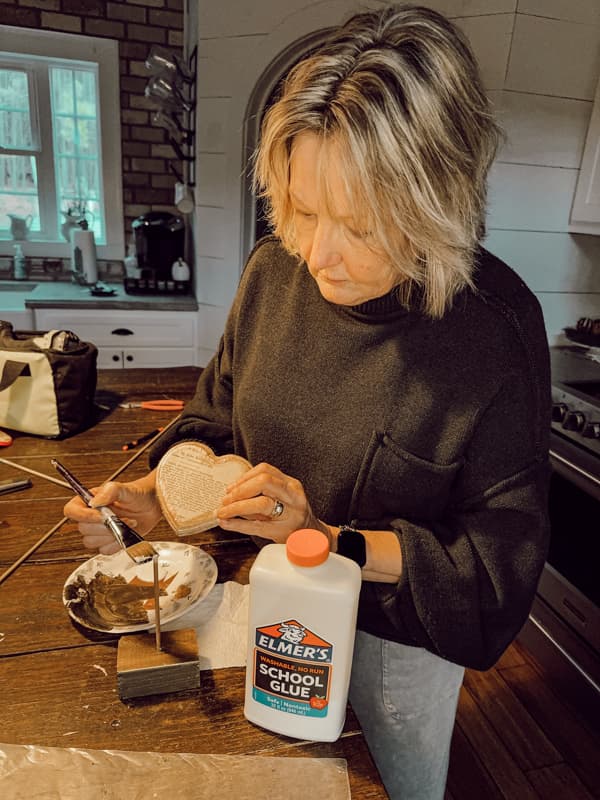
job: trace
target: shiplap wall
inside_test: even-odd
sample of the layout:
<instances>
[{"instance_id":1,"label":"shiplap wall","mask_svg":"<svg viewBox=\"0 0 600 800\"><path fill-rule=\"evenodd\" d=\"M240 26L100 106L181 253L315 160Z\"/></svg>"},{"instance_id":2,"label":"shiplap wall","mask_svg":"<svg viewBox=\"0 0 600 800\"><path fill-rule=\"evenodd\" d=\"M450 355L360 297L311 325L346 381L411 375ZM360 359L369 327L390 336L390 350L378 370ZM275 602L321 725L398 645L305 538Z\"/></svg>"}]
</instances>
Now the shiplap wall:
<instances>
[{"instance_id":1,"label":"shiplap wall","mask_svg":"<svg viewBox=\"0 0 600 800\"><path fill-rule=\"evenodd\" d=\"M596 87L600 74L600 0L517 0L503 92L497 97L498 113L508 135L508 142L498 157L491 176L487 247L513 266L536 293L542 305L549 339L555 342L563 327L574 324L582 316L600 317L600 236L568 234L568 220Z\"/></svg>"},{"instance_id":2,"label":"shiplap wall","mask_svg":"<svg viewBox=\"0 0 600 800\"><path fill-rule=\"evenodd\" d=\"M539 296L544 312L549 339L553 341L565 325L574 324L580 316L600 316L600 237L568 234L569 214L595 89L600 73L600 0L432 0L429 5L453 18L467 34L482 68L483 78L508 137L491 173L487 247L512 265ZM217 3L200 3L198 11L199 76L196 235L199 301L227 311L234 293L246 254L242 239L242 210L246 199L243 176L243 138L246 109L257 82L275 58L291 44L311 32L335 25L359 8L382 6L381 2L281 0L221 0Z\"/></svg>"}]
</instances>

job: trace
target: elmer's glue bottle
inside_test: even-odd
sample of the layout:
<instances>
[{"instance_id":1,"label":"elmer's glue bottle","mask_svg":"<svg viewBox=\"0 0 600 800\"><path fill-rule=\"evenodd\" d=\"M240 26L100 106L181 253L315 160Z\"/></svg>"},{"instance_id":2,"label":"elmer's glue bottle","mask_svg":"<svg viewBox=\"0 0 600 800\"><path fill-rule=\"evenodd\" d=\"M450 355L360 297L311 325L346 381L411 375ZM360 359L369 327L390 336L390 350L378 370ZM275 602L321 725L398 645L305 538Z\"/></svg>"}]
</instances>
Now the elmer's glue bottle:
<instances>
[{"instance_id":1,"label":"elmer's glue bottle","mask_svg":"<svg viewBox=\"0 0 600 800\"><path fill-rule=\"evenodd\" d=\"M327 538L321 531L302 529L291 534L285 544L269 544L260 551L250 571L249 633L244 713L249 721L272 731L292 737L316 741L335 741L340 736L345 720L362 571L354 561L330 552Z\"/></svg>"}]
</instances>

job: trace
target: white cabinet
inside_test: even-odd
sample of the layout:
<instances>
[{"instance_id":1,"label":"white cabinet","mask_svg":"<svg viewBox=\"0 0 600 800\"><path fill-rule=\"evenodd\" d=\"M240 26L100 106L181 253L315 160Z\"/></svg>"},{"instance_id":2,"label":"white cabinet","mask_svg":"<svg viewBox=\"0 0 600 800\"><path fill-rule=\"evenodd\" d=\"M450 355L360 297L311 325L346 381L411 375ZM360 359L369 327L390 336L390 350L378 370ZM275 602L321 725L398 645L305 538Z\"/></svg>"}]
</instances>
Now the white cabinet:
<instances>
[{"instance_id":1,"label":"white cabinet","mask_svg":"<svg viewBox=\"0 0 600 800\"><path fill-rule=\"evenodd\" d=\"M38 330L71 329L81 339L95 344L98 349L98 368L196 366L197 362L197 312L153 311L90 310L57 308L47 309L35 308L35 325Z\"/></svg>"},{"instance_id":2,"label":"white cabinet","mask_svg":"<svg viewBox=\"0 0 600 800\"><path fill-rule=\"evenodd\" d=\"M599 80L588 130L572 207L569 225L569 231L575 233L586 233L600 235L600 82Z\"/></svg>"},{"instance_id":3,"label":"white cabinet","mask_svg":"<svg viewBox=\"0 0 600 800\"><path fill-rule=\"evenodd\" d=\"M21 311L12 310L6 311L0 310L0 319L12 323L14 330L34 330L34 321L33 312L29 309L25 309Z\"/></svg>"}]
</instances>

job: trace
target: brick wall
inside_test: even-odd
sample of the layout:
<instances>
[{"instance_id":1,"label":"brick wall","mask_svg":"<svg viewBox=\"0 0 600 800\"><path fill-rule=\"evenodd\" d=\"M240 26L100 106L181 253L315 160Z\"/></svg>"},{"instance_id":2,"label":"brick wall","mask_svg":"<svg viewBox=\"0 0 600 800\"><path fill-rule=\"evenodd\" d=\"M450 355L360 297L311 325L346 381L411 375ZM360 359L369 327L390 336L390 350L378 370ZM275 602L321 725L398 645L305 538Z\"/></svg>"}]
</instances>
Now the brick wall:
<instances>
[{"instance_id":1,"label":"brick wall","mask_svg":"<svg viewBox=\"0 0 600 800\"><path fill-rule=\"evenodd\" d=\"M126 242L131 238L131 221L149 210L173 210L173 188L176 178L169 168L170 162L180 174L181 169L164 130L150 123L154 108L143 93L150 74L143 64L152 44L159 44L178 54L182 54L184 17L182 0L134 0L105 2L98 0L0 0L0 24L111 38L119 41L123 190ZM5 49L10 49L10 43L4 43Z\"/></svg>"}]
</instances>

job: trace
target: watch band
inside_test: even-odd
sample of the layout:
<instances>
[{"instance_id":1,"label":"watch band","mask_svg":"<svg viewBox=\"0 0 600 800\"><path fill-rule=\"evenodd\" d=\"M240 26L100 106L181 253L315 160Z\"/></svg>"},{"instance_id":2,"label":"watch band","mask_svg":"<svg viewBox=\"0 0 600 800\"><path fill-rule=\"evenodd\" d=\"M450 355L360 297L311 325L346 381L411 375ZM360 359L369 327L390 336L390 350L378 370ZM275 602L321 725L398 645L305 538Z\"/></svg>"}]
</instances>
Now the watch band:
<instances>
[{"instance_id":1,"label":"watch band","mask_svg":"<svg viewBox=\"0 0 600 800\"><path fill-rule=\"evenodd\" d=\"M337 538L337 553L354 561L362 568L366 562L366 541L364 535L356 529L350 526L342 525Z\"/></svg>"}]
</instances>

